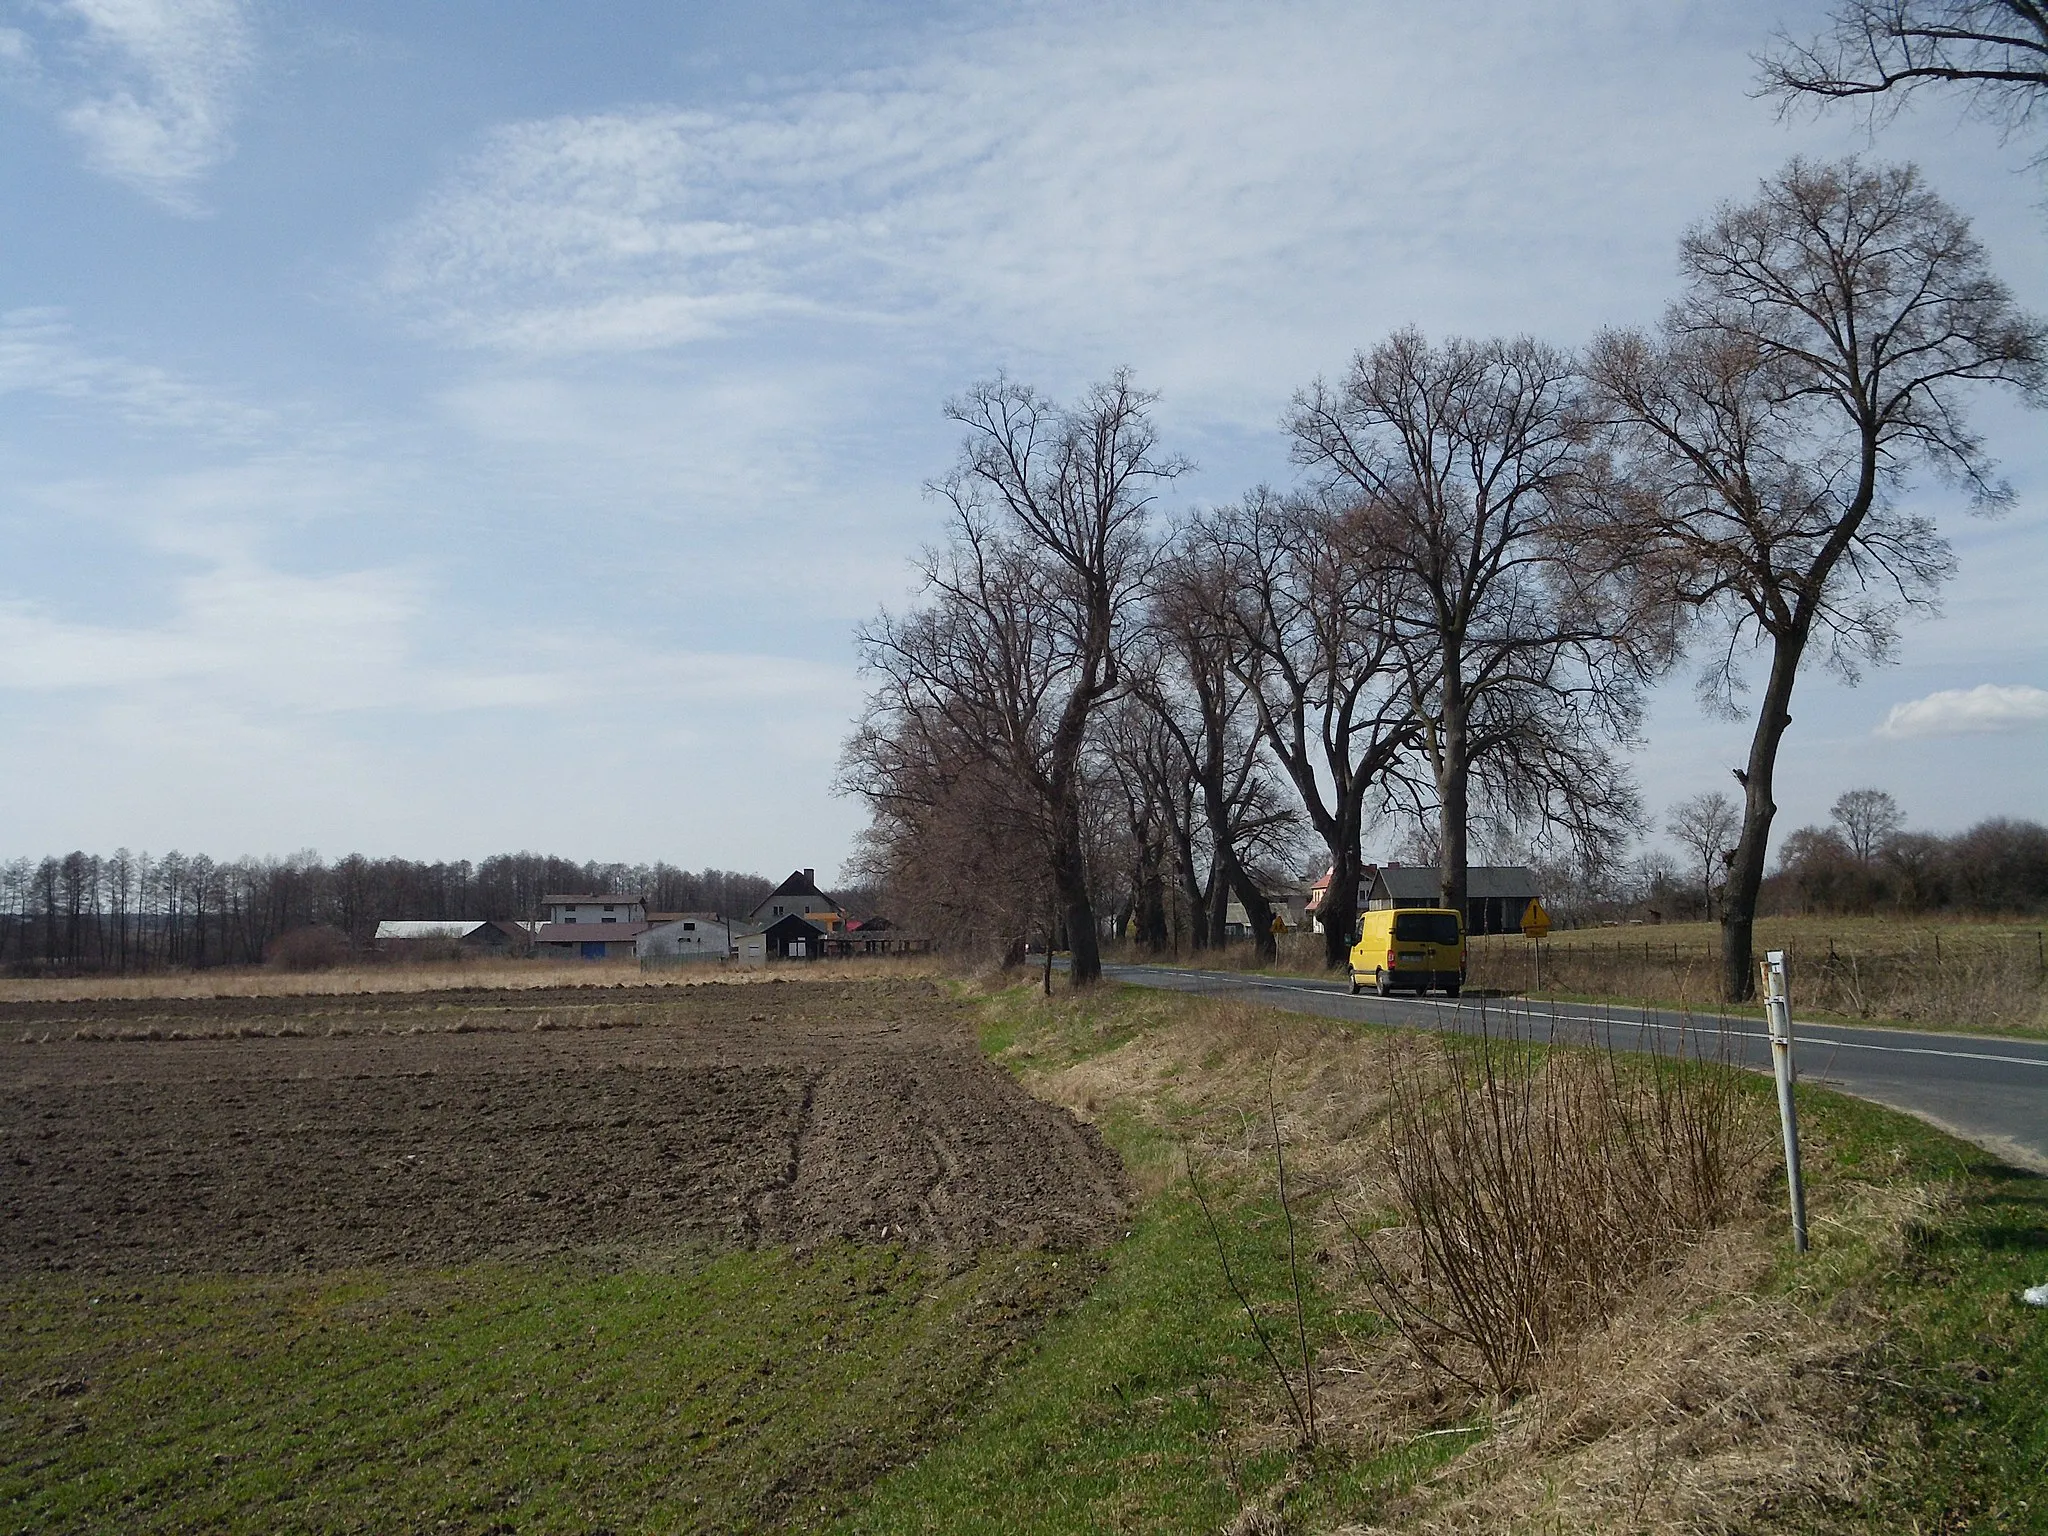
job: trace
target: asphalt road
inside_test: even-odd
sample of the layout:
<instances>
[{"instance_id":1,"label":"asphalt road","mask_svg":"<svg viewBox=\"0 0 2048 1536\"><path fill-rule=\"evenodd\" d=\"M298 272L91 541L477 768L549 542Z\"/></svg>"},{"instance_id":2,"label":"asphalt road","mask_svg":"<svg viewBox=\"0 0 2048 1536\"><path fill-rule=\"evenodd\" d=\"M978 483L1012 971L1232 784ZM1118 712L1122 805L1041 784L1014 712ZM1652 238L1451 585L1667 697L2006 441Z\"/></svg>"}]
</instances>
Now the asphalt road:
<instances>
[{"instance_id":1,"label":"asphalt road","mask_svg":"<svg viewBox=\"0 0 2048 1536\"><path fill-rule=\"evenodd\" d=\"M2008 1162L2048 1174L2048 1041L1802 1023L1795 996L1793 1033L1798 1076L1911 1113L1990 1150ZM1517 998L1353 997L1342 983L1313 979L1130 965L1104 965L1104 976L1130 984L1251 1000L1270 1007L1349 1021L1583 1043L1609 1042L1621 1048L1648 1048L1653 1036L1667 1048L1680 1044L1769 1071L1769 1041L1762 1020L1599 1005L1529 1002Z\"/></svg>"}]
</instances>

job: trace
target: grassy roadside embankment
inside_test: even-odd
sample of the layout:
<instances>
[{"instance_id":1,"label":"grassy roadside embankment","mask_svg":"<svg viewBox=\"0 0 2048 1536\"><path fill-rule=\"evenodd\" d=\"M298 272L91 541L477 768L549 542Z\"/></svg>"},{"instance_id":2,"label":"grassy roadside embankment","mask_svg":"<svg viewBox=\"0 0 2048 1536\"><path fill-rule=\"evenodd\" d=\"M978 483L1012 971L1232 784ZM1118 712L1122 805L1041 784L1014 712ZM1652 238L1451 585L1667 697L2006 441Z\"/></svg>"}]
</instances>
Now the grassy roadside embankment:
<instances>
[{"instance_id":1,"label":"grassy roadside embankment","mask_svg":"<svg viewBox=\"0 0 2048 1536\"><path fill-rule=\"evenodd\" d=\"M995 1387L989 1406L937 1451L882 1481L843 1528L851 1531L1330 1530L1361 1531L2048 1530L2048 1315L2020 1306L2017 1290L2048 1278L2048 1187L1905 1117L1832 1094L1801 1090L1812 1193L1813 1253L1797 1260L1783 1235L1765 1084L1743 1079L1754 1158L1742 1211L1547 1349L1529 1389L1514 1398L1468 1389L1430 1369L1376 1315L1332 1209L1372 1189L1389 1074L1436 1042L1125 988L1085 997L1041 1000L1020 989L989 1000L985 1041L1036 1090L1095 1118L1152 1190L1137 1239L1114 1252L1097 1293L1046 1331ZM1235 1193L1227 1220L1237 1272L1277 1336L1290 1324L1284 1234L1261 1129L1269 1088L1290 1156L1309 1266L1308 1336L1324 1408L1318 1445L1302 1447L1276 1373L1262 1364L1176 1167L1184 1147Z\"/></svg>"}]
</instances>

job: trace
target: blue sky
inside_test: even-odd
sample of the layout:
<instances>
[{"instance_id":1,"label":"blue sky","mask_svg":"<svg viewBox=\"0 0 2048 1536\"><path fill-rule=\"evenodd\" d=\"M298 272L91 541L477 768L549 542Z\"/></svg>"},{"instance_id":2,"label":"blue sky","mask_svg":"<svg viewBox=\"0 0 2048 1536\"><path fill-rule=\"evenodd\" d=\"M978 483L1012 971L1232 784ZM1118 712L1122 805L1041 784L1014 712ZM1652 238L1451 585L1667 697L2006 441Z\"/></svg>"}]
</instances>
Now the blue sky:
<instances>
[{"instance_id":1,"label":"blue sky","mask_svg":"<svg viewBox=\"0 0 2048 1536\"><path fill-rule=\"evenodd\" d=\"M857 697L852 625L908 595L911 556L939 525L920 488L953 454L939 402L998 367L1065 393L1123 363L1157 391L1167 443L1199 461L1181 504L1289 478L1277 420L1291 392L1397 326L1581 341L1601 324L1650 322L1673 290L1679 231L1798 152L1912 158L1968 214L2025 303L2048 310L2048 214L2027 151L1929 101L1868 138L1851 118L1785 121L1750 96L1750 51L1819 22L1818 4L1539 3L1437 14L1391 3L1153 4L261 4L246 0L0 0L0 723L0 854L114 848L476 856L513 847L759 869L837 865L862 819L828 784ZM1820 818L1841 789L1878 784L1930 830L2000 813L2048 818L2048 617L2048 417L1989 401L1978 417L2020 495L2012 514L1984 523L1931 487L1962 561L1942 619L1908 624L1898 661L1849 690L1814 673L1802 686L1781 779L1782 830ZM1701 716L1682 678L1659 694L1638 769L1653 807L1727 783L1744 731Z\"/></svg>"}]
</instances>

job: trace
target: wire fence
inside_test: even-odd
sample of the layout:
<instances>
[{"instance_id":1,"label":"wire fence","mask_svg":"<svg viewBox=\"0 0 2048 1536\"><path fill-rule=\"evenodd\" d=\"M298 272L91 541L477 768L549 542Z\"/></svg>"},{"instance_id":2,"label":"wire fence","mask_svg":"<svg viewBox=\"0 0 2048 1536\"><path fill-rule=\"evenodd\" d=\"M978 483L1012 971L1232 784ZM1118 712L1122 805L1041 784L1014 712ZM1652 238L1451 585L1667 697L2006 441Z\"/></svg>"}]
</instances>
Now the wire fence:
<instances>
[{"instance_id":1,"label":"wire fence","mask_svg":"<svg viewBox=\"0 0 2048 1536\"><path fill-rule=\"evenodd\" d=\"M1796 1010L1944 1025L2048 1028L2048 929L1979 935L1960 929L1946 934L1923 930L1904 932L1888 944L1828 935L1794 937L1767 946L1784 949ZM1558 937L1539 942L1505 936L1472 944L1467 985L1509 992L1552 992L1713 1006L1719 998L1719 951L1681 940Z\"/></svg>"}]
</instances>

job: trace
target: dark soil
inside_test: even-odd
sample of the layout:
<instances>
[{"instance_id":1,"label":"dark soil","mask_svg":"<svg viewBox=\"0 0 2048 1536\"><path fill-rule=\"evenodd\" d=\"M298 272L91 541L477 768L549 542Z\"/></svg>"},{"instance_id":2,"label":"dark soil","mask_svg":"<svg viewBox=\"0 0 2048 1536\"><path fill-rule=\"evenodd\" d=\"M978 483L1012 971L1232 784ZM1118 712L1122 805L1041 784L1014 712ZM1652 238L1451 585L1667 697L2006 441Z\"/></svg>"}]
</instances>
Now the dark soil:
<instances>
[{"instance_id":1,"label":"dark soil","mask_svg":"<svg viewBox=\"0 0 2048 1536\"><path fill-rule=\"evenodd\" d=\"M1117 1236L1128 1194L1119 1162L1090 1128L1030 1097L979 1055L965 1011L928 982L901 980L390 996L0 1005L0 1272L278 1271L399 1262L435 1265L564 1249L811 1242L848 1237L956 1247L1091 1247Z\"/></svg>"}]
</instances>

